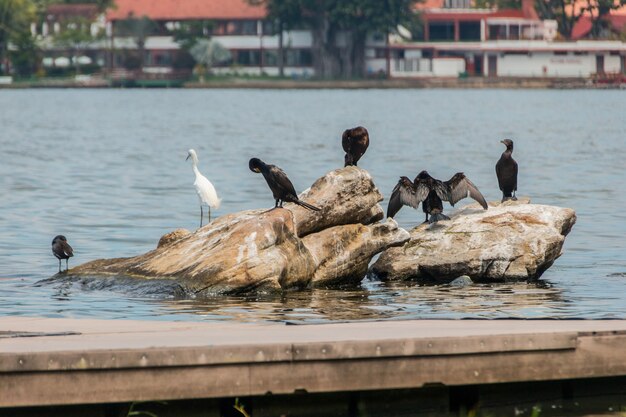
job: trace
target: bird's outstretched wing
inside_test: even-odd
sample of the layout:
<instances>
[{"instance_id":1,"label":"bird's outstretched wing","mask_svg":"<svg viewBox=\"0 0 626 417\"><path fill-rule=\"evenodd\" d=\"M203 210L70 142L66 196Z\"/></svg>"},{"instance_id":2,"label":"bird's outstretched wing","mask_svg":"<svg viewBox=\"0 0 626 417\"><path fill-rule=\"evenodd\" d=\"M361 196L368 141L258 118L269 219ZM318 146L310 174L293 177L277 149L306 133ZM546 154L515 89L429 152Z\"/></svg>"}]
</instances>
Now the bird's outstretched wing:
<instances>
[{"instance_id":1,"label":"bird's outstretched wing","mask_svg":"<svg viewBox=\"0 0 626 417\"><path fill-rule=\"evenodd\" d=\"M450 189L446 183L436 179L433 179L432 184L431 182L432 189L442 201L450 201L451 199L450 193Z\"/></svg>"},{"instance_id":2,"label":"bird's outstretched wing","mask_svg":"<svg viewBox=\"0 0 626 417\"><path fill-rule=\"evenodd\" d=\"M401 178L393 190L388 204L387 217L394 217L401 208L402 206L407 205L416 209L418 208L420 203L427 197L428 193L427 187L415 185L408 180L404 180Z\"/></svg>"},{"instance_id":3,"label":"bird's outstretched wing","mask_svg":"<svg viewBox=\"0 0 626 417\"><path fill-rule=\"evenodd\" d=\"M449 189L449 199L441 199L449 201L452 206L463 198L470 197L477 201L485 210L489 207L483 196L475 185L461 172L458 172L449 180L442 183Z\"/></svg>"},{"instance_id":4,"label":"bird's outstretched wing","mask_svg":"<svg viewBox=\"0 0 626 417\"><path fill-rule=\"evenodd\" d=\"M280 168L274 165L268 165L268 172L276 186L286 195L291 195L297 199L297 194L294 187L292 183L289 179L284 171Z\"/></svg>"}]
</instances>

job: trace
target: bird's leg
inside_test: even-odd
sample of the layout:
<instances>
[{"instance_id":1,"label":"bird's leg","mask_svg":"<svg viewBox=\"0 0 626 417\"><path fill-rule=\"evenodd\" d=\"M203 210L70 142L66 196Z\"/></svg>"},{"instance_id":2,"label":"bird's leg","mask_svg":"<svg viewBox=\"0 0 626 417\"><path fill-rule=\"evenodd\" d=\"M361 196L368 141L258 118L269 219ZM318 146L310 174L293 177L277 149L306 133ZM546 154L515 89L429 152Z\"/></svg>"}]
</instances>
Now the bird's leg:
<instances>
[{"instance_id":1,"label":"bird's leg","mask_svg":"<svg viewBox=\"0 0 626 417\"><path fill-rule=\"evenodd\" d=\"M275 207L273 208L278 208L279 206L279 199L276 199L275 202Z\"/></svg>"},{"instance_id":2,"label":"bird's leg","mask_svg":"<svg viewBox=\"0 0 626 417\"><path fill-rule=\"evenodd\" d=\"M425 213L425 222L423 223L427 223L428 221L428 213Z\"/></svg>"},{"instance_id":3,"label":"bird's leg","mask_svg":"<svg viewBox=\"0 0 626 417\"><path fill-rule=\"evenodd\" d=\"M66 258L66 273L69 268L68 265L69 258Z\"/></svg>"},{"instance_id":4,"label":"bird's leg","mask_svg":"<svg viewBox=\"0 0 626 417\"><path fill-rule=\"evenodd\" d=\"M61 260L59 257L59 274L61 271Z\"/></svg>"},{"instance_id":5,"label":"bird's leg","mask_svg":"<svg viewBox=\"0 0 626 417\"><path fill-rule=\"evenodd\" d=\"M516 190L514 190L513 193L512 200L517 201L516 192Z\"/></svg>"},{"instance_id":6,"label":"bird's leg","mask_svg":"<svg viewBox=\"0 0 626 417\"><path fill-rule=\"evenodd\" d=\"M208 223L212 222L211 221L211 209L209 205L208 210L209 214L209 218Z\"/></svg>"},{"instance_id":7,"label":"bird's leg","mask_svg":"<svg viewBox=\"0 0 626 417\"><path fill-rule=\"evenodd\" d=\"M203 217L203 213L202 204L201 207L201 215L200 228L202 227Z\"/></svg>"}]
</instances>

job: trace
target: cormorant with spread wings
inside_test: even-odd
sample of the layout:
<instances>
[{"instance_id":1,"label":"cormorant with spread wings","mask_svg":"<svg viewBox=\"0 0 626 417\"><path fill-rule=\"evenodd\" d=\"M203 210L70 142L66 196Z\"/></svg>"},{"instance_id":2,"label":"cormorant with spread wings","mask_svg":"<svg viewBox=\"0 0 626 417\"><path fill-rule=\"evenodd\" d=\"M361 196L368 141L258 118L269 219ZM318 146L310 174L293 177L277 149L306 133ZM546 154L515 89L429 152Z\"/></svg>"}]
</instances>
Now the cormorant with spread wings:
<instances>
[{"instance_id":1,"label":"cormorant with spread wings","mask_svg":"<svg viewBox=\"0 0 626 417\"><path fill-rule=\"evenodd\" d=\"M450 220L443 212L443 201L448 201L452 206L465 197L470 197L477 201L486 210L488 206L483 196L475 185L461 172L457 173L447 181L440 181L429 175L427 171L421 171L412 183L409 178L402 176L394 188L388 205L387 216L393 218L403 205L407 205L417 209L420 203L426 216L425 222L435 223L440 220Z\"/></svg>"},{"instance_id":2,"label":"cormorant with spread wings","mask_svg":"<svg viewBox=\"0 0 626 417\"><path fill-rule=\"evenodd\" d=\"M311 210L320 211L321 209L312 205L299 200L298 196L292 183L289 179L284 171L275 165L267 164L257 158L252 158L249 162L249 167L251 171L262 174L271 190L276 201L275 203L275 207L282 207L283 202L292 202Z\"/></svg>"}]
</instances>

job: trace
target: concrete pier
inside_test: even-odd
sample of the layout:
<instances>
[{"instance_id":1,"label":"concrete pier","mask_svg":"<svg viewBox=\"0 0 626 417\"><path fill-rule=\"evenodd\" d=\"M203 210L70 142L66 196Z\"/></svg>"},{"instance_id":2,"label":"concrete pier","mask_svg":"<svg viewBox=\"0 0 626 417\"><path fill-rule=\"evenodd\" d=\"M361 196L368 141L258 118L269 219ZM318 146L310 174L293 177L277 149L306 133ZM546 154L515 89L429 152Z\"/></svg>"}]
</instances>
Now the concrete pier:
<instances>
[{"instance_id":1,"label":"concrete pier","mask_svg":"<svg viewBox=\"0 0 626 417\"><path fill-rule=\"evenodd\" d=\"M488 320L434 320L366 322L314 325L302 325L88 320L1 317L0 323L0 407L17 407L255 396L268 394L319 393L417 388L433 385L452 386L626 376L626 321Z\"/></svg>"}]
</instances>

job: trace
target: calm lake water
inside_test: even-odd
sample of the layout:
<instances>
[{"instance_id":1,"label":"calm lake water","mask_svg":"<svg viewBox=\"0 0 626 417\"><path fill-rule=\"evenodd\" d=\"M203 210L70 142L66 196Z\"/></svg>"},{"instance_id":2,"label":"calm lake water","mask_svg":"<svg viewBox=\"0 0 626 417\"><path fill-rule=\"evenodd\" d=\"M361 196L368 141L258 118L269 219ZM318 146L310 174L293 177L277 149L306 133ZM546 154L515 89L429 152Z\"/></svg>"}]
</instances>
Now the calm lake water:
<instances>
[{"instance_id":1,"label":"calm lake water","mask_svg":"<svg viewBox=\"0 0 626 417\"><path fill-rule=\"evenodd\" d=\"M626 179L626 93L618 91L420 90L304 91L233 90L1 90L0 101L0 315L172 320L211 320L317 322L370 319L469 318L626 318L626 193L621 189ZM506 136L515 140L515 157L520 165L519 196L530 196L533 202L571 207L577 211L578 221L565 243L563 255L538 283L457 286L423 286L366 280L355 290L314 290L277 296L221 297L206 299L175 298L164 286L139 281L85 280L37 284L56 273L58 263L49 248L53 236L64 233L75 250L70 266L99 258L131 256L153 249L161 235L181 226L193 230L200 220L187 148L198 150L201 171L213 182L224 202L216 214L274 205L263 179L247 170L251 155L283 167L300 192L325 173L342 165L341 131L357 125L367 126L372 144L359 165L368 170L387 199L399 175L415 176L422 169L443 180L463 170L490 201L501 198L493 166L505 147L498 142ZM396 219L407 229L424 220L422 213L404 207Z\"/></svg>"}]
</instances>

